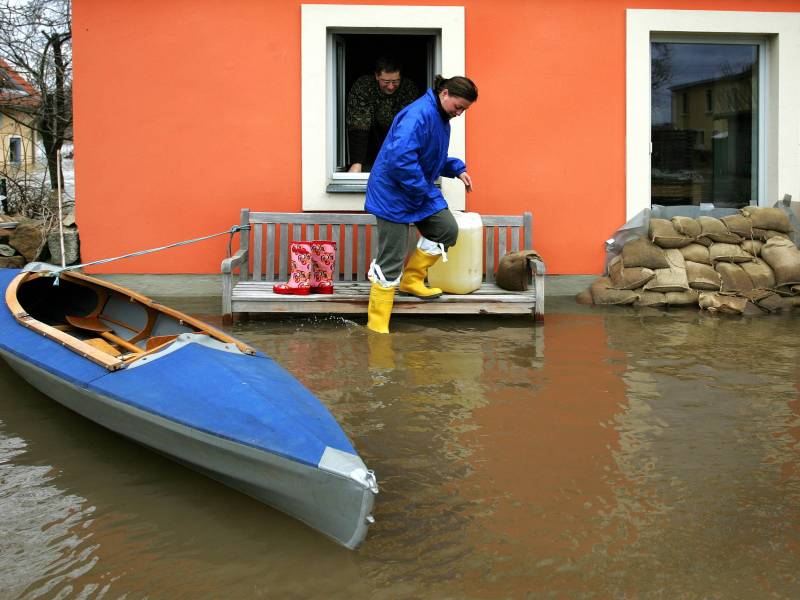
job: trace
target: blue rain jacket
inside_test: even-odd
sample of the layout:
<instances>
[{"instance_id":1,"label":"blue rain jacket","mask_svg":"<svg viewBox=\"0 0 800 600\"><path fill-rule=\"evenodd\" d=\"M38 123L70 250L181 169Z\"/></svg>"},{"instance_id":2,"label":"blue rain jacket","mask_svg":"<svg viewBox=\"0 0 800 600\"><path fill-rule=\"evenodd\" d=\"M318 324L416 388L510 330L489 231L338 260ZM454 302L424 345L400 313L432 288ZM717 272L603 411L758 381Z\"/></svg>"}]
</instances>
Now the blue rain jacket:
<instances>
[{"instance_id":1,"label":"blue rain jacket","mask_svg":"<svg viewBox=\"0 0 800 600\"><path fill-rule=\"evenodd\" d=\"M433 91L429 88L426 94L406 107L397 114L378 154L367 183L365 210L385 220L400 223L410 223L419 221L447 207L446 201L434 182L439 176L456 177L466 170L466 165L459 159L447 156L450 134L450 122L439 112L437 99Z\"/></svg>"}]
</instances>

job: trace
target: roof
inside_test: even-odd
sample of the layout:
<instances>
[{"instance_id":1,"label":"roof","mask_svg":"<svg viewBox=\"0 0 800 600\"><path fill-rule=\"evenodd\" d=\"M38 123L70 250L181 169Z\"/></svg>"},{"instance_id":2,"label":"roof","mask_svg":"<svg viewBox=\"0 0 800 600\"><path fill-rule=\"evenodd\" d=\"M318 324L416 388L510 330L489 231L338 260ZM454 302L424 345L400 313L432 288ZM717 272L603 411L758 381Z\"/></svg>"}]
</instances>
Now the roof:
<instances>
[{"instance_id":1,"label":"roof","mask_svg":"<svg viewBox=\"0 0 800 600\"><path fill-rule=\"evenodd\" d=\"M37 107L39 103L39 95L35 88L8 64L7 62L0 58L0 108L28 109Z\"/></svg>"}]
</instances>

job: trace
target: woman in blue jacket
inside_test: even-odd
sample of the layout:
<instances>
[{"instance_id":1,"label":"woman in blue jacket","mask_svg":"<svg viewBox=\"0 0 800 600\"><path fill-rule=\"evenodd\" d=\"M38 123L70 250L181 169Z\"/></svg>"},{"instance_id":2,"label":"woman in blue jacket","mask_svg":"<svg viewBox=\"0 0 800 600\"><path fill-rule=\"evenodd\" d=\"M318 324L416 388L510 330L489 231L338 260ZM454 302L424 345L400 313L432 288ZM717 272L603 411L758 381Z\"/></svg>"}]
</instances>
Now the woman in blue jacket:
<instances>
[{"instance_id":1,"label":"woman in blue jacket","mask_svg":"<svg viewBox=\"0 0 800 600\"><path fill-rule=\"evenodd\" d=\"M458 76L447 79L437 75L433 87L422 96L397 114L379 152L368 180L365 209L376 216L379 240L377 257L372 261L369 273L371 284L368 314L368 328L379 333L387 333L396 286L403 292L424 299L438 298L442 293L441 289L427 287L424 282L428 269L455 243L458 235L458 226L440 190L434 183L439 176L460 178L470 193L473 184L462 160L447 156L450 134L450 119L459 116L477 100L478 89L470 79ZM414 223L421 235L416 249L403 269L407 253L409 223Z\"/></svg>"}]
</instances>

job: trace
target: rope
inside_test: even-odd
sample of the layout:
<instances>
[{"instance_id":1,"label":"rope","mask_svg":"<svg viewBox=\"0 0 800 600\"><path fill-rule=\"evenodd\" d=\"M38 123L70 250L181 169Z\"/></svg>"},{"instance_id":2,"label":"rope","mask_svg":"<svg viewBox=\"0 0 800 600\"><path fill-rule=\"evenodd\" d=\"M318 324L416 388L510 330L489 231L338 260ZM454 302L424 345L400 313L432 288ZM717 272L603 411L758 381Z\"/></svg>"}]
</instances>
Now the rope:
<instances>
[{"instance_id":1,"label":"rope","mask_svg":"<svg viewBox=\"0 0 800 600\"><path fill-rule=\"evenodd\" d=\"M225 231L174 243L154 248L133 252L116 257L101 259L84 263L56 268L51 271L55 278L53 285L59 285L60 275L62 272L74 270L88 266L103 264L123 259L140 256L190 244L210 239L224 235L229 235L227 247L227 259L231 254L232 240L235 233L252 229L250 225L236 225Z\"/></svg>"}]
</instances>

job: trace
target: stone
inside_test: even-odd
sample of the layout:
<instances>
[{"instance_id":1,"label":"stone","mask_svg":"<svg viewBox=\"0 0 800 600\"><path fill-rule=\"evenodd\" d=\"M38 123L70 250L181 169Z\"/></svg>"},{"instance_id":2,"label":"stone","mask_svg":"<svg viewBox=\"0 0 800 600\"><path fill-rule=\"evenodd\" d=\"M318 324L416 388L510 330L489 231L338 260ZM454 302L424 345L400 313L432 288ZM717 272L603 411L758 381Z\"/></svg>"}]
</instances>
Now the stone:
<instances>
[{"instance_id":1,"label":"stone","mask_svg":"<svg viewBox=\"0 0 800 600\"><path fill-rule=\"evenodd\" d=\"M65 259L64 264L69 265L78 261L79 257L79 240L77 228L64 228L64 253ZM51 262L55 264L61 264L61 253L60 232L57 230L48 234L48 246L51 256Z\"/></svg>"},{"instance_id":2,"label":"stone","mask_svg":"<svg viewBox=\"0 0 800 600\"><path fill-rule=\"evenodd\" d=\"M8 244L14 248L25 258L26 262L30 262L36 260L44 244L43 226L41 222L27 219L20 222L9 238Z\"/></svg>"},{"instance_id":3,"label":"stone","mask_svg":"<svg viewBox=\"0 0 800 600\"><path fill-rule=\"evenodd\" d=\"M16 250L9 245L0 243L0 256L7 257L12 256L16 254Z\"/></svg>"},{"instance_id":4,"label":"stone","mask_svg":"<svg viewBox=\"0 0 800 600\"><path fill-rule=\"evenodd\" d=\"M0 255L0 268L22 268L26 264L25 257L16 255L18 256L4 257Z\"/></svg>"}]
</instances>

